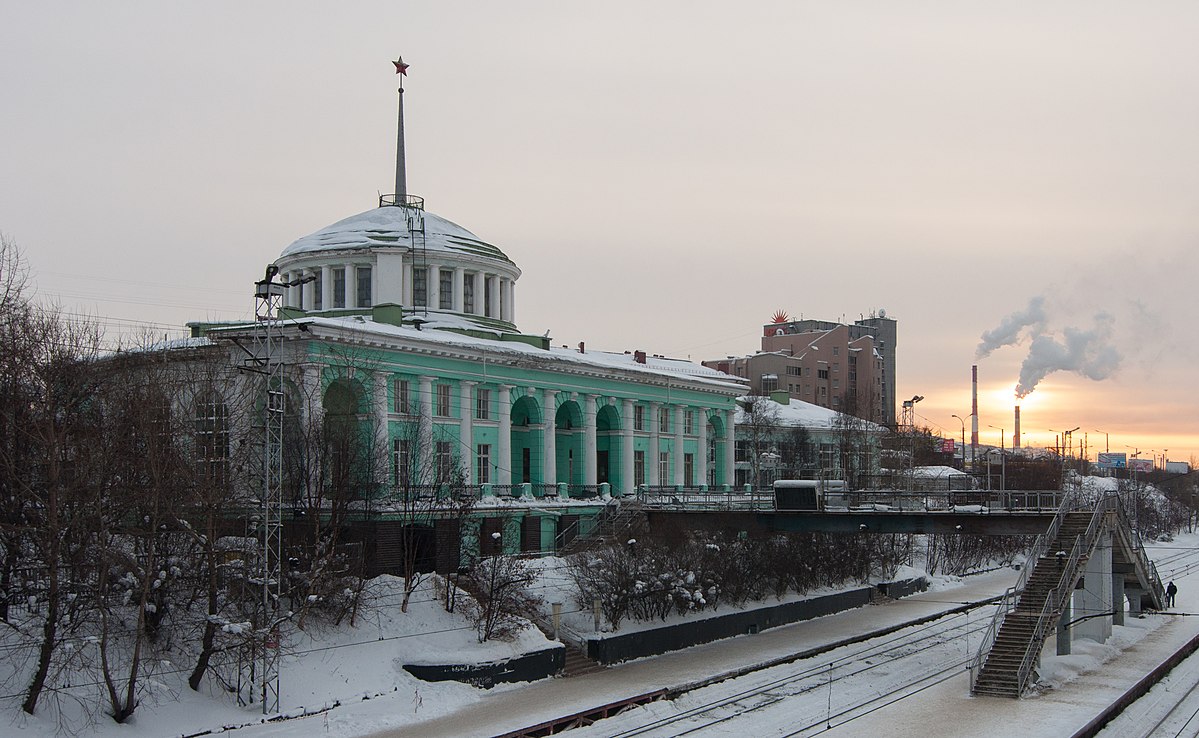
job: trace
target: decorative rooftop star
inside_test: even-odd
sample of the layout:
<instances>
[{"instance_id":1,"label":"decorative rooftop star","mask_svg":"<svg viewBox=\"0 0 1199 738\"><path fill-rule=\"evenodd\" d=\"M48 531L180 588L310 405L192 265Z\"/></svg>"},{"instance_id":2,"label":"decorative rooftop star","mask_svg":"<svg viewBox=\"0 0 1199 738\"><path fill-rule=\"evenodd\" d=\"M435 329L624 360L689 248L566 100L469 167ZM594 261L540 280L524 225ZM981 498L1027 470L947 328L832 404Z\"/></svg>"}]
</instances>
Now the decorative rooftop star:
<instances>
[{"instance_id":1,"label":"decorative rooftop star","mask_svg":"<svg viewBox=\"0 0 1199 738\"><path fill-rule=\"evenodd\" d=\"M400 57L396 60L393 63L396 69L396 73L406 76L406 70L408 69L409 65L403 62L402 57Z\"/></svg>"}]
</instances>

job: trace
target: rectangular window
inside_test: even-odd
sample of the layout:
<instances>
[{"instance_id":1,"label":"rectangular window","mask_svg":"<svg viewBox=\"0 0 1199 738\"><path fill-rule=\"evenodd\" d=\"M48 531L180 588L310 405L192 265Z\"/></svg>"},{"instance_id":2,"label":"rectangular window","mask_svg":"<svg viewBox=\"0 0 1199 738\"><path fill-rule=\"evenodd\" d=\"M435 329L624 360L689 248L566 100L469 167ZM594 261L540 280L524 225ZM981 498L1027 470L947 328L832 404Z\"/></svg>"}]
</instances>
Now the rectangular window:
<instances>
[{"instance_id":1,"label":"rectangular window","mask_svg":"<svg viewBox=\"0 0 1199 738\"><path fill-rule=\"evenodd\" d=\"M669 422L670 418L670 412L668 408L660 408L659 413L659 433L668 433L670 424Z\"/></svg>"},{"instance_id":2,"label":"rectangular window","mask_svg":"<svg viewBox=\"0 0 1199 738\"><path fill-rule=\"evenodd\" d=\"M436 398L435 415L439 417L449 417L451 413L450 411L451 403L451 387L447 384L438 384L436 387Z\"/></svg>"},{"instance_id":3,"label":"rectangular window","mask_svg":"<svg viewBox=\"0 0 1199 738\"><path fill-rule=\"evenodd\" d=\"M453 473L452 443L448 441L437 441L435 449L435 458L437 478L437 483L446 483L452 481Z\"/></svg>"},{"instance_id":4,"label":"rectangular window","mask_svg":"<svg viewBox=\"0 0 1199 738\"><path fill-rule=\"evenodd\" d=\"M343 268L335 268L332 270L333 292L333 309L346 308L346 286L345 282L346 276L346 270Z\"/></svg>"},{"instance_id":5,"label":"rectangular window","mask_svg":"<svg viewBox=\"0 0 1199 738\"><path fill-rule=\"evenodd\" d=\"M227 405L216 395L211 395L198 401L196 405L195 426L196 460L198 476L212 484L223 484L226 477L230 446L230 435Z\"/></svg>"},{"instance_id":6,"label":"rectangular window","mask_svg":"<svg viewBox=\"0 0 1199 738\"><path fill-rule=\"evenodd\" d=\"M493 317L492 312L492 284L493 280L485 275L484 278L484 293L483 297L484 303L484 317Z\"/></svg>"},{"instance_id":7,"label":"rectangular window","mask_svg":"<svg viewBox=\"0 0 1199 738\"><path fill-rule=\"evenodd\" d=\"M670 469L669 452L659 451L659 484L664 486L671 484L671 478L669 473Z\"/></svg>"},{"instance_id":8,"label":"rectangular window","mask_svg":"<svg viewBox=\"0 0 1199 738\"><path fill-rule=\"evenodd\" d=\"M464 312L468 314L475 314L475 283L476 275L472 274L466 274L463 285L463 296Z\"/></svg>"},{"instance_id":9,"label":"rectangular window","mask_svg":"<svg viewBox=\"0 0 1199 738\"><path fill-rule=\"evenodd\" d=\"M476 484L482 484L490 483L490 444L478 444L476 452L477 465L476 476Z\"/></svg>"},{"instance_id":10,"label":"rectangular window","mask_svg":"<svg viewBox=\"0 0 1199 738\"><path fill-rule=\"evenodd\" d=\"M638 487L645 484L645 452L641 450L634 450L634 485Z\"/></svg>"},{"instance_id":11,"label":"rectangular window","mask_svg":"<svg viewBox=\"0 0 1199 738\"><path fill-rule=\"evenodd\" d=\"M439 269L439 308L449 310L453 308L453 281L454 271L446 269Z\"/></svg>"},{"instance_id":12,"label":"rectangular window","mask_svg":"<svg viewBox=\"0 0 1199 738\"><path fill-rule=\"evenodd\" d=\"M683 485L689 487L694 485L694 454L690 453L684 453L684 476Z\"/></svg>"},{"instance_id":13,"label":"rectangular window","mask_svg":"<svg viewBox=\"0 0 1199 738\"><path fill-rule=\"evenodd\" d=\"M635 431L644 431L645 419L644 406L640 405L635 405L634 410L633 427Z\"/></svg>"},{"instance_id":14,"label":"rectangular window","mask_svg":"<svg viewBox=\"0 0 1199 738\"><path fill-rule=\"evenodd\" d=\"M413 292L413 305L417 307L427 307L428 299L428 292L427 269L423 268L414 268L412 272L413 282L412 288Z\"/></svg>"},{"instance_id":15,"label":"rectangular window","mask_svg":"<svg viewBox=\"0 0 1199 738\"><path fill-rule=\"evenodd\" d=\"M318 276L313 285L313 309L318 311L323 309L323 281L322 277L318 272Z\"/></svg>"},{"instance_id":16,"label":"rectangular window","mask_svg":"<svg viewBox=\"0 0 1199 738\"><path fill-rule=\"evenodd\" d=\"M485 388L479 388L476 392L476 418L482 420L488 420L490 417L490 390Z\"/></svg>"},{"instance_id":17,"label":"rectangular window","mask_svg":"<svg viewBox=\"0 0 1199 738\"><path fill-rule=\"evenodd\" d=\"M356 289L357 301L356 306L361 308L372 306L372 271L370 266L356 267L356 276L357 280Z\"/></svg>"},{"instance_id":18,"label":"rectangular window","mask_svg":"<svg viewBox=\"0 0 1199 738\"><path fill-rule=\"evenodd\" d=\"M764 394L772 393L778 389L778 376L775 374L763 374L761 377L761 392Z\"/></svg>"},{"instance_id":19,"label":"rectangular window","mask_svg":"<svg viewBox=\"0 0 1199 738\"><path fill-rule=\"evenodd\" d=\"M693 410L686 410L684 416L684 433L687 435L695 435L695 418Z\"/></svg>"},{"instance_id":20,"label":"rectangular window","mask_svg":"<svg viewBox=\"0 0 1199 738\"><path fill-rule=\"evenodd\" d=\"M826 367L825 369L818 369L818 379L822 379L826 380L829 379L829 371Z\"/></svg>"},{"instance_id":21,"label":"rectangular window","mask_svg":"<svg viewBox=\"0 0 1199 738\"><path fill-rule=\"evenodd\" d=\"M397 438L392 440L392 463L393 481L396 486L404 488L410 486L410 471L409 440Z\"/></svg>"},{"instance_id":22,"label":"rectangular window","mask_svg":"<svg viewBox=\"0 0 1199 738\"><path fill-rule=\"evenodd\" d=\"M409 381L402 379L395 379L393 382L393 412L397 414L410 414L411 410L409 388Z\"/></svg>"}]
</instances>

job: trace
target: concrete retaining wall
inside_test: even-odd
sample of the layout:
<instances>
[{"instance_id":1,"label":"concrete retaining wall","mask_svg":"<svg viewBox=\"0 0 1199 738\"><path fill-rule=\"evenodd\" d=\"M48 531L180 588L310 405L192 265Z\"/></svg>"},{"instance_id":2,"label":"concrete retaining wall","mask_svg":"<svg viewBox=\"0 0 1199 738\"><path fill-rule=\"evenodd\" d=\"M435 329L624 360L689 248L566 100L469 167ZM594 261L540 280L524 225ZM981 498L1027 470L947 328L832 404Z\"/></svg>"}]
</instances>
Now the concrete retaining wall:
<instances>
[{"instance_id":1,"label":"concrete retaining wall","mask_svg":"<svg viewBox=\"0 0 1199 738\"><path fill-rule=\"evenodd\" d=\"M863 587L796 602L785 603L652 629L601 638L588 638L585 643L587 656L601 663L610 664L635 658L656 655L738 635L746 634L860 607L869 603L874 593L874 587ZM928 582L922 578L882 584L878 588L881 593L893 598L902 597L927 588Z\"/></svg>"},{"instance_id":2,"label":"concrete retaining wall","mask_svg":"<svg viewBox=\"0 0 1199 738\"><path fill-rule=\"evenodd\" d=\"M538 680L559 673L565 665L565 648L560 645L552 648L500 661L474 664L420 665L403 665L404 670L425 681L458 681L488 688L500 683Z\"/></svg>"}]
</instances>

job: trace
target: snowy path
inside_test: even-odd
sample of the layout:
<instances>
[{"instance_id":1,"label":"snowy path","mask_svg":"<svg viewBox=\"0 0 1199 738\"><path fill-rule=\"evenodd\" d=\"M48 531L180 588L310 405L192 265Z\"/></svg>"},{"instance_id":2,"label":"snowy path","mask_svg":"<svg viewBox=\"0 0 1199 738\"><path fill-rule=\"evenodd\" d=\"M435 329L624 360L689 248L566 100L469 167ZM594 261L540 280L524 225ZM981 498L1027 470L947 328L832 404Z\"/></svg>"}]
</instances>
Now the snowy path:
<instances>
[{"instance_id":1,"label":"snowy path","mask_svg":"<svg viewBox=\"0 0 1199 738\"><path fill-rule=\"evenodd\" d=\"M1007 570L970 578L962 587L917 595L878 606L872 606L767 631L754 636L743 636L660 656L618 665L597 673L569 679L559 679L495 690L456 713L425 722L416 723L379 735L435 737L491 736L648 691L696 683L709 677L769 661L781 655L831 643L869 631L949 610L965 602L984 599L999 593L1015 581L1015 571Z\"/></svg>"}]
</instances>

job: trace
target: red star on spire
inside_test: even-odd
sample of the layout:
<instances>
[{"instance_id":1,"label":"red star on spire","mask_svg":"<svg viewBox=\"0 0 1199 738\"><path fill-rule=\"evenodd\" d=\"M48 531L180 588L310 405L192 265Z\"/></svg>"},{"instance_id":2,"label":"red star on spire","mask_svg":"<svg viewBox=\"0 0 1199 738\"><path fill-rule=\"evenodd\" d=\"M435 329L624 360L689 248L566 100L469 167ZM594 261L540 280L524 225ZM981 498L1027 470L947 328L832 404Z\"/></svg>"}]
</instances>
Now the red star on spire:
<instances>
[{"instance_id":1,"label":"red star on spire","mask_svg":"<svg viewBox=\"0 0 1199 738\"><path fill-rule=\"evenodd\" d=\"M397 74L400 74L406 76L406 70L408 69L409 65L403 62L402 57L401 57L394 61L393 62Z\"/></svg>"}]
</instances>

